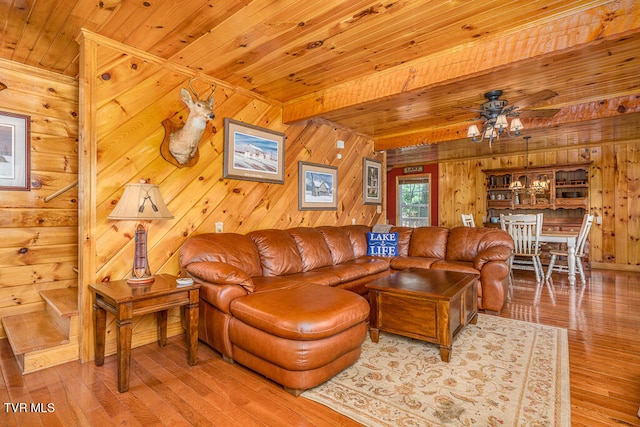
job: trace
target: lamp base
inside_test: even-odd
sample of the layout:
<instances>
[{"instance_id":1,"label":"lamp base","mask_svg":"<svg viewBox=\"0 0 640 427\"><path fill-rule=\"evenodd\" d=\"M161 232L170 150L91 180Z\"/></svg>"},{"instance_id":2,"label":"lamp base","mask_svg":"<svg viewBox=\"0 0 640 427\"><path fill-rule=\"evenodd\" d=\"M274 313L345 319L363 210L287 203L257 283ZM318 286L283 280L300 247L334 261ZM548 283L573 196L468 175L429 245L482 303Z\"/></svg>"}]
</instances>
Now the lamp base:
<instances>
[{"instance_id":1,"label":"lamp base","mask_svg":"<svg viewBox=\"0 0 640 427\"><path fill-rule=\"evenodd\" d=\"M131 277L127 279L127 283L131 285L142 285L152 283L156 280L153 276L146 276L144 277Z\"/></svg>"},{"instance_id":2,"label":"lamp base","mask_svg":"<svg viewBox=\"0 0 640 427\"><path fill-rule=\"evenodd\" d=\"M126 281L129 285L142 285L154 282L155 278L151 275L147 259L147 230L143 224L138 224L136 228L135 237L135 253L131 277Z\"/></svg>"}]
</instances>

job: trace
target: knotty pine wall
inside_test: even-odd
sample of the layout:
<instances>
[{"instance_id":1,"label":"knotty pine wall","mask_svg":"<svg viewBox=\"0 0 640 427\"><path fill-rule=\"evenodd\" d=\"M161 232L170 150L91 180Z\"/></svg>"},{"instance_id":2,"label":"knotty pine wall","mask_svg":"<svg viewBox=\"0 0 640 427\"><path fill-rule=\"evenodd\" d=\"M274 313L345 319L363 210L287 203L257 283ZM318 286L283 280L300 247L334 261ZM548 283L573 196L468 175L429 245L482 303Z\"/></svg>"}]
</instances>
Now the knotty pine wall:
<instances>
[{"instance_id":1,"label":"knotty pine wall","mask_svg":"<svg viewBox=\"0 0 640 427\"><path fill-rule=\"evenodd\" d=\"M590 171L589 187L590 201L589 212L601 218L602 224L593 224L589 239L589 257L593 268L606 268L635 271L640 271L640 141L620 141L608 143L586 144L582 147L569 149L563 148L529 152L529 165L542 165L586 161L593 161ZM472 213L478 222L487 214L485 198L486 188L484 169L525 166L525 154L514 156L492 157L444 162L439 164L439 225L447 227L461 225L461 213Z\"/></svg>"},{"instance_id":2,"label":"knotty pine wall","mask_svg":"<svg viewBox=\"0 0 640 427\"><path fill-rule=\"evenodd\" d=\"M178 254L181 245L190 235L215 231L215 222L223 221L225 232L245 233L255 229L350 224L354 217L359 224L372 225L386 218L384 212L378 214L375 206L362 204L362 157L384 160L383 154L374 154L372 140L321 122L308 122L288 127L281 123L281 105L200 74L194 86L205 93L210 83L217 83L214 111L217 117L208 124L199 148L200 158L194 167L178 168L162 158L159 148L164 136L163 120L170 118L177 122L184 121L188 112L179 97L180 88L185 86L195 71L173 65L148 54L85 32L81 41L81 86L80 90L82 133L87 136L82 139L80 223L83 249L81 263L82 325L85 338L92 335L91 303L86 286L93 281L122 279L130 275L134 246L133 235L135 223L126 221L110 221L107 217L121 196L124 185L142 179L159 186L164 199L175 219L150 223L148 239L148 254L152 272L179 274ZM224 117L286 133L285 162L285 183L281 185L223 178ZM298 165L299 161L338 166L338 211L298 211ZM133 346L156 341L155 316L134 319ZM107 353L115 352L115 324L110 317L107 326ZM174 310L169 319L169 334L181 333L178 311ZM92 360L92 341L87 339L83 341L82 360ZM345 141L345 148L337 151L336 142L339 138Z\"/></svg>"},{"instance_id":3,"label":"knotty pine wall","mask_svg":"<svg viewBox=\"0 0 640 427\"><path fill-rule=\"evenodd\" d=\"M0 81L6 85L7 89L0 91L0 110L27 115L31 117L31 191L0 191L0 294L0 317L42 310L45 306L38 292L48 289L77 286L77 274L74 270L77 266L77 186L48 201L44 199L77 181L78 161L78 87L77 80L0 59ZM0 323L0 339L6 336Z\"/></svg>"}]
</instances>

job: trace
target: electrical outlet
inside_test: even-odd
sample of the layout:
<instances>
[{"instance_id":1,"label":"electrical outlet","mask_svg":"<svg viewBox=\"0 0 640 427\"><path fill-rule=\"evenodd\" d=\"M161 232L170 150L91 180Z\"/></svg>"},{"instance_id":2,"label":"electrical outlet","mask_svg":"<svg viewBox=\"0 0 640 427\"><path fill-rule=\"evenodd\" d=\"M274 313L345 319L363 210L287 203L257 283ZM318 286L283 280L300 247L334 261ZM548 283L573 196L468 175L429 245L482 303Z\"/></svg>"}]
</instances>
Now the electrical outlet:
<instances>
[{"instance_id":1,"label":"electrical outlet","mask_svg":"<svg viewBox=\"0 0 640 427\"><path fill-rule=\"evenodd\" d=\"M351 223L353 224L351 225L356 225L356 218L352 218Z\"/></svg>"},{"instance_id":2,"label":"electrical outlet","mask_svg":"<svg viewBox=\"0 0 640 427\"><path fill-rule=\"evenodd\" d=\"M223 222L216 222L215 225L215 229L216 233L222 233L223 231Z\"/></svg>"},{"instance_id":3,"label":"electrical outlet","mask_svg":"<svg viewBox=\"0 0 640 427\"><path fill-rule=\"evenodd\" d=\"M377 212L378 214L382 213L382 207L381 205L377 205Z\"/></svg>"}]
</instances>

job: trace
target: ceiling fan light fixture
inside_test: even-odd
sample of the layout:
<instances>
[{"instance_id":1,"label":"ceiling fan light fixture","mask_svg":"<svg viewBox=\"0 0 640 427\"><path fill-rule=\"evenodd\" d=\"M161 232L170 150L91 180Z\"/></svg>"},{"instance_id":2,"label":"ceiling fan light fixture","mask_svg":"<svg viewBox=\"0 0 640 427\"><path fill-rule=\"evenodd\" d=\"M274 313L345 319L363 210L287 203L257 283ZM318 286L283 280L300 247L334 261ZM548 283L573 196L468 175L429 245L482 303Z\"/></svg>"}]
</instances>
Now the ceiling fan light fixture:
<instances>
[{"instance_id":1,"label":"ceiling fan light fixture","mask_svg":"<svg viewBox=\"0 0 640 427\"><path fill-rule=\"evenodd\" d=\"M486 137L490 146L493 141L504 135L511 137L517 137L521 135L521 131L525 128L519 116L523 108L541 101L548 100L558 94L550 90L544 90L530 95L520 100L514 104L510 105L507 100L500 99L503 93L501 90L493 90L483 94L487 101L483 103L477 108L468 108L480 114L477 119L482 121L481 127L474 125L468 127L467 137L472 138L473 142L482 142ZM530 117L550 117L559 110L557 110L550 116L546 112L552 110L531 110L533 115Z\"/></svg>"},{"instance_id":2,"label":"ceiling fan light fixture","mask_svg":"<svg viewBox=\"0 0 640 427\"><path fill-rule=\"evenodd\" d=\"M519 136L519 134L520 130L524 129L524 127L519 117L515 117L511 122L510 129L511 132L515 132L515 136Z\"/></svg>"},{"instance_id":3,"label":"ceiling fan light fixture","mask_svg":"<svg viewBox=\"0 0 640 427\"><path fill-rule=\"evenodd\" d=\"M509 122L508 124L507 118L505 114L499 114L497 118L494 126L500 131L509 127Z\"/></svg>"},{"instance_id":4,"label":"ceiling fan light fixture","mask_svg":"<svg viewBox=\"0 0 640 427\"><path fill-rule=\"evenodd\" d=\"M484 132L484 136L485 138L489 138L492 140L498 136L498 134L496 131L495 127L491 126L488 126Z\"/></svg>"},{"instance_id":5,"label":"ceiling fan light fixture","mask_svg":"<svg viewBox=\"0 0 640 427\"><path fill-rule=\"evenodd\" d=\"M472 125L468 127L467 136L468 137L472 138L474 142L477 142L476 137L480 135L479 129L478 129L477 125Z\"/></svg>"}]
</instances>

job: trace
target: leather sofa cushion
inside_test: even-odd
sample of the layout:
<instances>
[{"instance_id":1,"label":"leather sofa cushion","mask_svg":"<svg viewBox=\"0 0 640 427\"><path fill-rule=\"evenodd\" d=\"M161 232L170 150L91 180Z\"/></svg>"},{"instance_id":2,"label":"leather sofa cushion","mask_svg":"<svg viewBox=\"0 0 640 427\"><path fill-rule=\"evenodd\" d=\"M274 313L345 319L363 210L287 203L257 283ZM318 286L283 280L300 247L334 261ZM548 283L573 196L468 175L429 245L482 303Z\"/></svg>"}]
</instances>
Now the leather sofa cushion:
<instances>
[{"instance_id":1,"label":"leather sofa cushion","mask_svg":"<svg viewBox=\"0 0 640 427\"><path fill-rule=\"evenodd\" d=\"M322 268L317 271L321 272L325 271L337 276L340 280L340 283L351 281L368 275L366 268L361 267L348 263L343 263L343 264Z\"/></svg>"},{"instance_id":2,"label":"leather sofa cushion","mask_svg":"<svg viewBox=\"0 0 640 427\"><path fill-rule=\"evenodd\" d=\"M262 276L263 273L259 253L254 243L248 236L235 233L208 233L192 237L186 240L180 250L180 265L186 268L189 264L197 262L210 262L227 263L245 272L249 277Z\"/></svg>"},{"instance_id":3,"label":"leather sofa cushion","mask_svg":"<svg viewBox=\"0 0 640 427\"><path fill-rule=\"evenodd\" d=\"M446 252L445 260L464 261L472 262L482 248L488 246L492 240L500 243L509 243L502 236L506 233L501 230L494 230L489 231L483 228L469 227L460 226L453 228L449 231L449 235ZM490 237L484 240L488 232ZM497 233L492 232L497 231Z\"/></svg>"},{"instance_id":4,"label":"leather sofa cushion","mask_svg":"<svg viewBox=\"0 0 640 427\"><path fill-rule=\"evenodd\" d=\"M343 264L348 266L353 265L363 269L366 271L366 275L370 275L378 273L384 271L388 270L390 266L390 258L383 258L369 257L365 256Z\"/></svg>"},{"instance_id":5,"label":"leather sofa cushion","mask_svg":"<svg viewBox=\"0 0 640 427\"><path fill-rule=\"evenodd\" d=\"M339 264L350 261L355 259L354 251L352 245L351 239L345 230L339 227L323 226L318 228L319 232L323 235L324 239L330 250L333 264Z\"/></svg>"},{"instance_id":6,"label":"leather sofa cushion","mask_svg":"<svg viewBox=\"0 0 640 427\"><path fill-rule=\"evenodd\" d=\"M403 270L411 268L422 268L426 269L430 268L433 263L439 260L439 258L415 257L396 257L391 260L391 268L398 270Z\"/></svg>"},{"instance_id":7,"label":"leather sofa cushion","mask_svg":"<svg viewBox=\"0 0 640 427\"><path fill-rule=\"evenodd\" d=\"M430 268L434 270L443 270L459 272L464 273L474 274L478 274L481 272L474 268L472 263L468 262L461 261L439 260L434 262L430 267Z\"/></svg>"},{"instance_id":8,"label":"leather sofa cushion","mask_svg":"<svg viewBox=\"0 0 640 427\"><path fill-rule=\"evenodd\" d=\"M261 292L284 289L288 289L299 286L300 281L295 277L298 275L288 275L286 276L265 276L257 277L252 279L255 287L255 292ZM305 272L300 274L306 274Z\"/></svg>"},{"instance_id":9,"label":"leather sofa cushion","mask_svg":"<svg viewBox=\"0 0 640 427\"><path fill-rule=\"evenodd\" d=\"M307 282L325 286L334 286L341 283L341 280L339 276L333 273L332 266L324 267L311 271L298 273L292 275L265 277L257 278L253 279L257 291L290 288L293 284L297 285L301 282Z\"/></svg>"},{"instance_id":10,"label":"leather sofa cushion","mask_svg":"<svg viewBox=\"0 0 640 427\"><path fill-rule=\"evenodd\" d=\"M366 255L368 246L367 237L367 233L371 231L371 227L366 226L362 225L349 225L340 227L347 233L349 237L354 255L355 259Z\"/></svg>"},{"instance_id":11,"label":"leather sofa cushion","mask_svg":"<svg viewBox=\"0 0 640 427\"><path fill-rule=\"evenodd\" d=\"M409 227L392 227L389 232L392 233L398 233L398 256L408 256L410 243L414 229Z\"/></svg>"},{"instance_id":12,"label":"leather sofa cushion","mask_svg":"<svg viewBox=\"0 0 640 427\"><path fill-rule=\"evenodd\" d=\"M246 352L254 357L258 356L260 360L289 371L298 372L320 369L325 369L333 363L337 357L359 348L366 338L367 334L367 327L365 322L361 322L335 335L319 339L311 340L288 339L276 336L251 326L233 317L230 322L230 338L234 345L234 358L242 361L242 352ZM269 369L262 373L268 376ZM278 378L277 373L272 376Z\"/></svg>"},{"instance_id":13,"label":"leather sofa cushion","mask_svg":"<svg viewBox=\"0 0 640 427\"><path fill-rule=\"evenodd\" d=\"M303 271L313 270L317 268L324 267L332 264L332 254L328 246L322 233L314 228L299 227L286 230L293 238L296 244L302 260L302 267Z\"/></svg>"},{"instance_id":14,"label":"leather sofa cushion","mask_svg":"<svg viewBox=\"0 0 640 427\"><path fill-rule=\"evenodd\" d=\"M286 230L270 229L249 232L248 236L253 240L258 251L264 276L278 276L303 272L303 267L302 260L295 242L292 236Z\"/></svg>"},{"instance_id":15,"label":"leather sofa cushion","mask_svg":"<svg viewBox=\"0 0 640 427\"><path fill-rule=\"evenodd\" d=\"M446 258L447 242L449 234L449 228L430 226L428 227L421 227L414 229L409 249L408 256L413 257L420 257L444 259Z\"/></svg>"},{"instance_id":16,"label":"leather sofa cushion","mask_svg":"<svg viewBox=\"0 0 640 427\"><path fill-rule=\"evenodd\" d=\"M254 285L250 277L245 272L234 266L226 263L214 262L194 262L187 265L185 269L188 273L207 282L223 285L230 284L234 284L242 286L248 292L254 292Z\"/></svg>"},{"instance_id":17,"label":"leather sofa cushion","mask_svg":"<svg viewBox=\"0 0 640 427\"><path fill-rule=\"evenodd\" d=\"M333 287L320 286L308 283L300 283L299 285L288 289L275 290L267 292L257 292L234 300L230 306L230 310L234 317L248 325L268 333L282 338L300 340L315 340L335 335L367 319L369 314L369 305L366 299L352 292Z\"/></svg>"}]
</instances>

